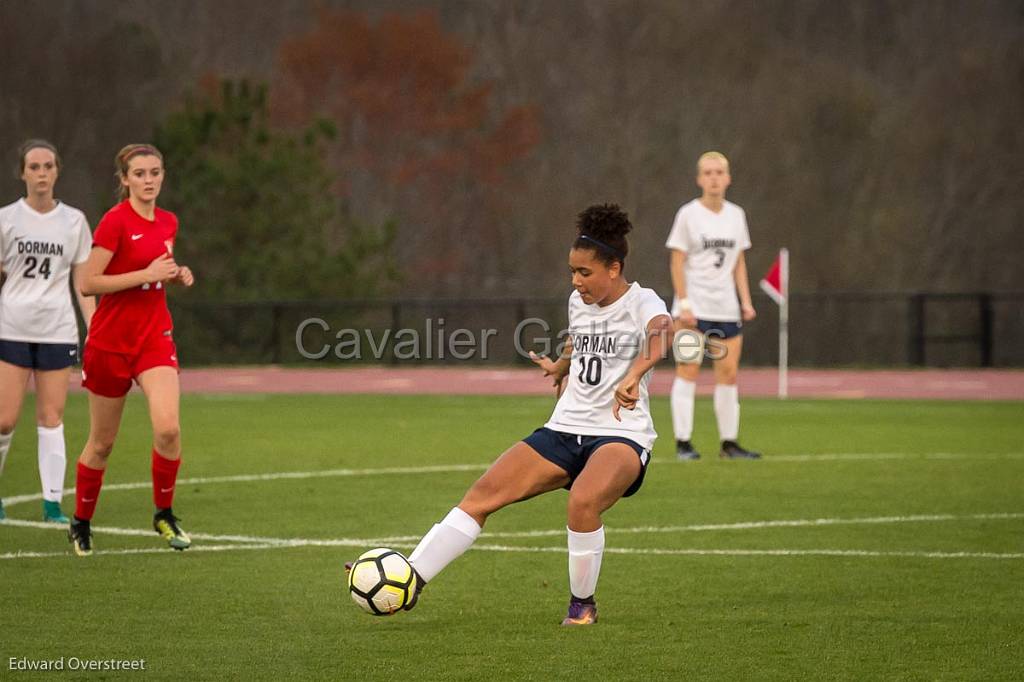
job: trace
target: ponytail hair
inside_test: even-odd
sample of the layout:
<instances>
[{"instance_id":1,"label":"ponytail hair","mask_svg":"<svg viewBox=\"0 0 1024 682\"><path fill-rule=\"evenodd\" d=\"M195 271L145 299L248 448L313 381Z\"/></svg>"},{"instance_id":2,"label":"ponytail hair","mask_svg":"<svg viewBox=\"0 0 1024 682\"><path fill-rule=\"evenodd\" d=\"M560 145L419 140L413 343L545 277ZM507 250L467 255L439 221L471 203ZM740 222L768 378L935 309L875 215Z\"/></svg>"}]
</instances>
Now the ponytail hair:
<instances>
[{"instance_id":1,"label":"ponytail hair","mask_svg":"<svg viewBox=\"0 0 1024 682\"><path fill-rule=\"evenodd\" d=\"M601 204L590 206L578 215L576 224L578 235L573 244L574 249L589 249L595 252L596 257L608 267L617 261L624 268L626 255L628 255L629 247L626 236L633 228L628 216L617 204Z\"/></svg>"},{"instance_id":2,"label":"ponytail hair","mask_svg":"<svg viewBox=\"0 0 1024 682\"><path fill-rule=\"evenodd\" d=\"M115 158L115 168L116 196L120 202L128 198L129 192L122 182L127 176L130 160L138 156L156 156L163 162L163 155L156 147L150 144L141 143L125 145L118 153Z\"/></svg>"}]
</instances>

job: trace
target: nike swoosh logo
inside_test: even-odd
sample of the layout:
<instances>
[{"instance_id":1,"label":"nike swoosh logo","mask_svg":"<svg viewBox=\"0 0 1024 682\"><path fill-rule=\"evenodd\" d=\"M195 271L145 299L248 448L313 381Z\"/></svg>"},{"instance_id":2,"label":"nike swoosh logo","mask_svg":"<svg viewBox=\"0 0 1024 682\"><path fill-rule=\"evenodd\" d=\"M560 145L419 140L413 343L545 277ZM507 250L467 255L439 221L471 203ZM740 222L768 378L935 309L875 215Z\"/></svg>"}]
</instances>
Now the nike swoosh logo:
<instances>
[{"instance_id":1,"label":"nike swoosh logo","mask_svg":"<svg viewBox=\"0 0 1024 682\"><path fill-rule=\"evenodd\" d=\"M133 241L141 238L145 235L141 234L137 234L139 235L131 235L131 238Z\"/></svg>"},{"instance_id":2,"label":"nike swoosh logo","mask_svg":"<svg viewBox=\"0 0 1024 682\"><path fill-rule=\"evenodd\" d=\"M89 503L94 502L96 498L86 499L88 498L83 498L82 501L84 503Z\"/></svg>"},{"instance_id":3,"label":"nike swoosh logo","mask_svg":"<svg viewBox=\"0 0 1024 682\"><path fill-rule=\"evenodd\" d=\"M171 491L174 490L174 486L173 486L169 488L162 488L159 490L163 493L166 493Z\"/></svg>"},{"instance_id":4,"label":"nike swoosh logo","mask_svg":"<svg viewBox=\"0 0 1024 682\"><path fill-rule=\"evenodd\" d=\"M24 237L26 236L20 236L18 237L14 237L13 242L18 242L26 238Z\"/></svg>"}]
</instances>

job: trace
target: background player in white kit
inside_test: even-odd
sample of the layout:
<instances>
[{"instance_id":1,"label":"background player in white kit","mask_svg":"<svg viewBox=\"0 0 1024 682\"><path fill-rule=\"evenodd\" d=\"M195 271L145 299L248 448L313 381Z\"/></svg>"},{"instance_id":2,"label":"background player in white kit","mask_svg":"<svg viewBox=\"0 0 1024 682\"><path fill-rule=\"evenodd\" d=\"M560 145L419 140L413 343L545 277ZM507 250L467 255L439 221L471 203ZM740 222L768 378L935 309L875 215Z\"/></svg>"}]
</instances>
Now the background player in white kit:
<instances>
[{"instance_id":1,"label":"background player in white kit","mask_svg":"<svg viewBox=\"0 0 1024 682\"><path fill-rule=\"evenodd\" d=\"M672 313L677 331L684 329L697 330L711 340L716 351L712 356L716 383L713 401L721 444L720 457L732 459L759 459L761 454L745 450L738 444L739 410L737 375L742 348L742 324L756 316L751 299L744 251L751 246L745 214L742 208L724 199L731 180L728 161L722 153L711 151L702 155L697 162L697 183L703 195L682 206L677 213L666 245L671 251L670 263L674 294ZM691 443L696 384L704 352L697 352L689 363L677 360L676 375L671 392L671 409L679 459L695 460L701 457Z\"/></svg>"},{"instance_id":2,"label":"background player in white kit","mask_svg":"<svg viewBox=\"0 0 1024 682\"><path fill-rule=\"evenodd\" d=\"M30 375L35 378L39 473L42 485L44 520L66 524L69 520L60 509L66 465L65 445L62 420L71 369L78 357L78 330L68 278L73 276L79 307L87 326L95 309L95 299L78 294L80 268L89 256L92 242L89 227L83 212L54 200L54 187L60 171L60 160L54 145L42 140L29 140L19 149L19 175L26 185L26 197L0 209L0 270L6 278L0 292L0 474L10 447ZM0 500L0 518L5 517Z\"/></svg>"},{"instance_id":3,"label":"background player in white kit","mask_svg":"<svg viewBox=\"0 0 1024 682\"><path fill-rule=\"evenodd\" d=\"M533 360L558 383L568 374L568 383L546 425L504 452L465 495L460 503L426 534L409 558L422 583L430 580L474 543L489 515L506 506L558 488L568 488L568 535L570 606L562 625L584 625L596 622L597 612L594 597L604 546L604 532L601 515L621 498L635 493L642 483L656 435L650 414L647 387L650 369L663 357L670 343L671 321L663 301L651 290L623 278L624 260L628 252L626 236L632 227L626 215L615 204L587 208L578 218L578 235L568 256L574 290L569 299L569 330L572 343L571 357L565 354L556 361L533 355Z\"/></svg>"}]
</instances>

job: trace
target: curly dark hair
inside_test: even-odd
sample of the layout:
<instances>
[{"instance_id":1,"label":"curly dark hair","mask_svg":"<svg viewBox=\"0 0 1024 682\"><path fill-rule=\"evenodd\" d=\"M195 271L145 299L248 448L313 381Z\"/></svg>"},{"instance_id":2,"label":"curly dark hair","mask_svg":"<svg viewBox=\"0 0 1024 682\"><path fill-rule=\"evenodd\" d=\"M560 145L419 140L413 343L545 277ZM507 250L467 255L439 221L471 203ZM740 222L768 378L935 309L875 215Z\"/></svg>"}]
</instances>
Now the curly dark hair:
<instances>
[{"instance_id":1,"label":"curly dark hair","mask_svg":"<svg viewBox=\"0 0 1024 682\"><path fill-rule=\"evenodd\" d=\"M573 244L573 248L593 250L597 258L608 266L617 261L624 267L629 248L626 236L633 228L627 214L616 204L601 204L588 207L578 215L576 224L578 235Z\"/></svg>"}]
</instances>

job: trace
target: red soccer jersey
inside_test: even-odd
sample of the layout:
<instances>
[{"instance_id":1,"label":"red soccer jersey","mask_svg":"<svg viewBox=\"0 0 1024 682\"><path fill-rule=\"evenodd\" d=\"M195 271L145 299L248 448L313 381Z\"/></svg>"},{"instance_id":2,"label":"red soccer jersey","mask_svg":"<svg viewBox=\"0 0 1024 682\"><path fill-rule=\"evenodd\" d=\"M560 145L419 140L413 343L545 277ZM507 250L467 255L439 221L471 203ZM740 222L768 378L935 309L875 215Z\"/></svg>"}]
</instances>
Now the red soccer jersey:
<instances>
[{"instance_id":1,"label":"red soccer jersey","mask_svg":"<svg viewBox=\"0 0 1024 682\"><path fill-rule=\"evenodd\" d=\"M135 355L161 335L170 336L173 325L166 301L166 293L162 282L102 295L91 322L87 342L98 349L119 353ZM145 219L134 210L129 201L125 200L108 211L101 220L93 236L93 246L111 250L113 256L103 274L114 275L145 269L155 259L165 253L172 253L178 226L177 217L172 213L156 207L153 221Z\"/></svg>"}]
</instances>

